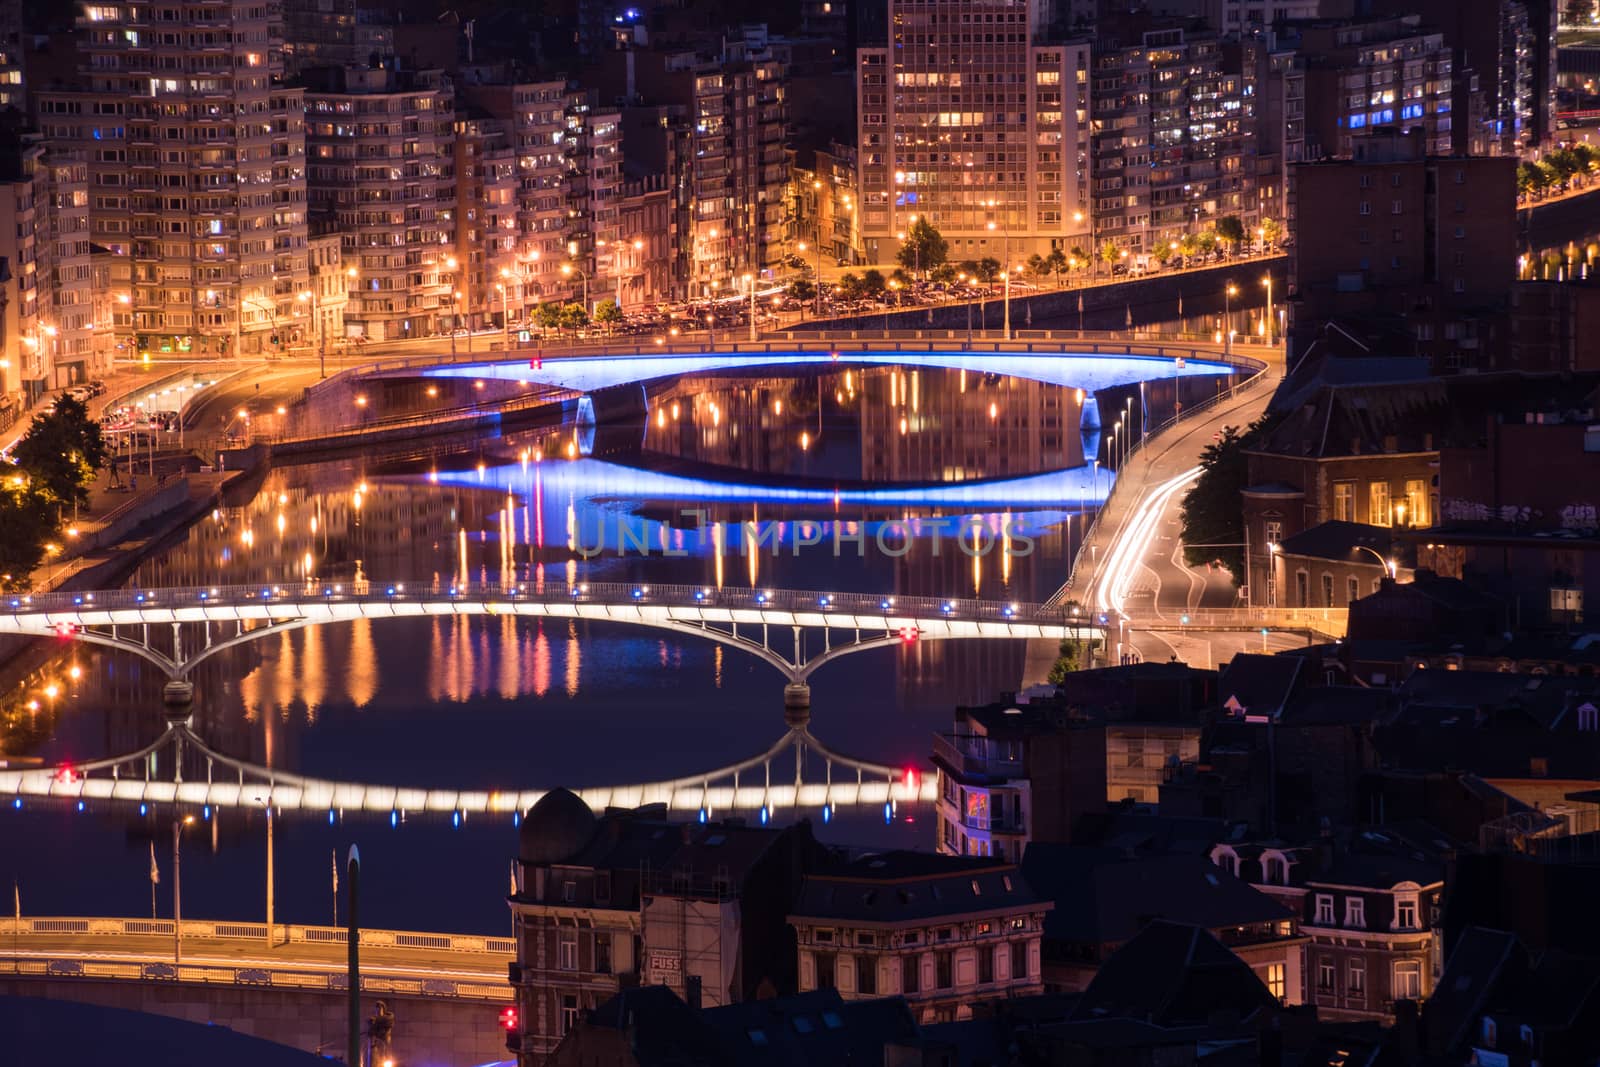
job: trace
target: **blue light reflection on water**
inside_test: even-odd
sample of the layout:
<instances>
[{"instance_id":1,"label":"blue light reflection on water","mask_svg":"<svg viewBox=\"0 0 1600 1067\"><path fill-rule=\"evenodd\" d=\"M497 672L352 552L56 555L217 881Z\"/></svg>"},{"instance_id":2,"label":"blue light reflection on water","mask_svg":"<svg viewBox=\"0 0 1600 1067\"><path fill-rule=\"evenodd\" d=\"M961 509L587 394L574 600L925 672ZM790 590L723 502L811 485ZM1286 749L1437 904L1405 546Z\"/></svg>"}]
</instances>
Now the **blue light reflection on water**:
<instances>
[{"instance_id":1,"label":"blue light reflection on water","mask_svg":"<svg viewBox=\"0 0 1600 1067\"><path fill-rule=\"evenodd\" d=\"M537 369L525 360L448 365L424 369L424 377L490 379L564 387L583 392L686 374L773 367L795 368L864 365L931 367L1016 377L1091 392L1163 378L1226 375L1237 370L1228 364L1204 360L1178 360L1174 357L1059 353L1041 354L977 352L841 351L837 359L828 353L783 351L760 353L696 353L673 355L574 357L549 360Z\"/></svg>"}]
</instances>

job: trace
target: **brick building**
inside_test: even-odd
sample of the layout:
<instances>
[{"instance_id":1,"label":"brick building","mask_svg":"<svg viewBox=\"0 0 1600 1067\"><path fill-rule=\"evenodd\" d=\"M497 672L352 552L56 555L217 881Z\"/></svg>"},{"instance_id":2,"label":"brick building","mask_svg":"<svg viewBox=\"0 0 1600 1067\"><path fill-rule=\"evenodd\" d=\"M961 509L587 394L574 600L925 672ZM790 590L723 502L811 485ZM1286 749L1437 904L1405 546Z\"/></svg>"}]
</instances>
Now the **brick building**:
<instances>
[{"instance_id":1,"label":"brick building","mask_svg":"<svg viewBox=\"0 0 1600 1067\"><path fill-rule=\"evenodd\" d=\"M1396 1000L1420 1001L1430 994L1437 969L1432 931L1441 907L1444 865L1415 851L1404 839L1380 829L1360 833L1355 845L1334 855L1325 850L1269 845L1219 844L1212 852L1212 861L1298 912L1300 931L1309 938L1305 948L1305 1002L1317 1005L1319 1017L1388 1021Z\"/></svg>"},{"instance_id":2,"label":"brick building","mask_svg":"<svg viewBox=\"0 0 1600 1067\"><path fill-rule=\"evenodd\" d=\"M1503 343L1510 290L1516 275L1517 222L1507 207L1515 197L1515 161L1510 158L1429 157L1423 130L1406 135L1368 136L1354 142L1354 158L1298 164L1290 172L1290 212L1295 238L1289 269L1289 304L1292 317L1291 342L1300 349L1310 342L1307 334L1329 319L1380 319L1408 337L1414 354L1429 358L1436 373L1494 366L1493 347Z\"/></svg>"}]
</instances>

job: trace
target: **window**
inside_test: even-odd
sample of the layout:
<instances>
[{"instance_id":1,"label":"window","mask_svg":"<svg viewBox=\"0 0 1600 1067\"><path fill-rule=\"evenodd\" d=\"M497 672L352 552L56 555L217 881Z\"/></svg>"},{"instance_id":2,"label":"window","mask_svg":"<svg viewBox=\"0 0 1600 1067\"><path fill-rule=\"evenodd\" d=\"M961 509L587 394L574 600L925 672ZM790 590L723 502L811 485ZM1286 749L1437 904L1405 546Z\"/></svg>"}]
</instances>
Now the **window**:
<instances>
[{"instance_id":1,"label":"window","mask_svg":"<svg viewBox=\"0 0 1600 1067\"><path fill-rule=\"evenodd\" d=\"M1024 941L1014 941L1010 945L1011 959L1010 976L1013 981L1025 980L1029 975L1028 960L1028 943Z\"/></svg>"},{"instance_id":2,"label":"window","mask_svg":"<svg viewBox=\"0 0 1600 1067\"><path fill-rule=\"evenodd\" d=\"M949 989L953 987L953 953L948 950L935 953L936 987L940 989Z\"/></svg>"},{"instance_id":3,"label":"window","mask_svg":"<svg viewBox=\"0 0 1600 1067\"><path fill-rule=\"evenodd\" d=\"M836 985L836 973L837 957L835 953L815 953L816 988L820 990L833 989Z\"/></svg>"},{"instance_id":4,"label":"window","mask_svg":"<svg viewBox=\"0 0 1600 1067\"><path fill-rule=\"evenodd\" d=\"M572 880L565 880L562 885L562 901L569 903L574 902L576 898L576 883Z\"/></svg>"},{"instance_id":5,"label":"window","mask_svg":"<svg viewBox=\"0 0 1600 1067\"><path fill-rule=\"evenodd\" d=\"M1371 205L1369 201L1361 201L1359 207L1359 214L1363 216L1367 216L1371 215Z\"/></svg>"},{"instance_id":6,"label":"window","mask_svg":"<svg viewBox=\"0 0 1600 1067\"><path fill-rule=\"evenodd\" d=\"M1282 1002L1286 995L1285 964L1277 963L1266 966L1265 983L1271 994Z\"/></svg>"},{"instance_id":7,"label":"window","mask_svg":"<svg viewBox=\"0 0 1600 1067\"><path fill-rule=\"evenodd\" d=\"M1264 881L1268 884L1288 884L1287 871L1287 864L1281 856L1272 855L1265 858L1263 864L1263 871Z\"/></svg>"},{"instance_id":8,"label":"window","mask_svg":"<svg viewBox=\"0 0 1600 1067\"><path fill-rule=\"evenodd\" d=\"M1318 925L1330 926L1334 924L1334 903L1332 895L1318 894L1316 900L1315 917L1314 922Z\"/></svg>"},{"instance_id":9,"label":"window","mask_svg":"<svg viewBox=\"0 0 1600 1067\"><path fill-rule=\"evenodd\" d=\"M1350 996L1364 998L1365 992L1365 961L1360 958L1352 958L1347 965L1347 985Z\"/></svg>"},{"instance_id":10,"label":"window","mask_svg":"<svg viewBox=\"0 0 1600 1067\"><path fill-rule=\"evenodd\" d=\"M1364 898L1352 896L1346 898L1345 923L1347 927L1363 929L1367 926L1364 913Z\"/></svg>"},{"instance_id":11,"label":"window","mask_svg":"<svg viewBox=\"0 0 1600 1067\"><path fill-rule=\"evenodd\" d=\"M1334 482L1334 510L1333 518L1337 521L1356 522L1355 494L1356 483L1352 481Z\"/></svg>"},{"instance_id":12,"label":"window","mask_svg":"<svg viewBox=\"0 0 1600 1067\"><path fill-rule=\"evenodd\" d=\"M565 929L559 933L558 950L558 968L567 971L574 971L578 969L577 935L575 930Z\"/></svg>"},{"instance_id":13,"label":"window","mask_svg":"<svg viewBox=\"0 0 1600 1067\"><path fill-rule=\"evenodd\" d=\"M915 955L901 957L901 992L905 995L917 994L920 990L920 957Z\"/></svg>"},{"instance_id":14,"label":"window","mask_svg":"<svg viewBox=\"0 0 1600 1067\"><path fill-rule=\"evenodd\" d=\"M610 974L612 969L611 964L611 935L606 933L598 933L595 939L595 972L599 974Z\"/></svg>"},{"instance_id":15,"label":"window","mask_svg":"<svg viewBox=\"0 0 1600 1067\"><path fill-rule=\"evenodd\" d=\"M861 994L870 995L875 995L877 991L877 971L875 957L858 954L855 958L856 991Z\"/></svg>"},{"instance_id":16,"label":"window","mask_svg":"<svg viewBox=\"0 0 1600 1067\"><path fill-rule=\"evenodd\" d=\"M1352 577L1347 579L1346 585L1347 601L1352 601L1360 597L1358 579Z\"/></svg>"},{"instance_id":17,"label":"window","mask_svg":"<svg viewBox=\"0 0 1600 1067\"><path fill-rule=\"evenodd\" d=\"M994 981L995 969L995 956L999 946L986 948L979 948L978 953L978 983L983 984L989 984Z\"/></svg>"},{"instance_id":18,"label":"window","mask_svg":"<svg viewBox=\"0 0 1600 1067\"><path fill-rule=\"evenodd\" d=\"M1332 960L1328 958L1320 958L1318 966L1318 990L1332 993L1335 985L1335 966Z\"/></svg>"},{"instance_id":19,"label":"window","mask_svg":"<svg viewBox=\"0 0 1600 1067\"><path fill-rule=\"evenodd\" d=\"M1369 512L1368 521L1371 525L1386 526L1392 525L1392 521L1389 486L1387 482L1374 482L1369 484Z\"/></svg>"},{"instance_id":20,"label":"window","mask_svg":"<svg viewBox=\"0 0 1600 1067\"><path fill-rule=\"evenodd\" d=\"M1268 544L1280 543L1282 539L1282 523L1278 520L1268 520L1264 522L1265 540Z\"/></svg>"},{"instance_id":21,"label":"window","mask_svg":"<svg viewBox=\"0 0 1600 1067\"><path fill-rule=\"evenodd\" d=\"M1418 904L1416 898L1399 898L1396 903L1396 928L1400 930L1414 930L1419 928L1418 919Z\"/></svg>"},{"instance_id":22,"label":"window","mask_svg":"<svg viewBox=\"0 0 1600 1067\"><path fill-rule=\"evenodd\" d=\"M578 1020L578 1004L576 995L563 995L561 999L561 1008L559 1033L564 1036L575 1028Z\"/></svg>"},{"instance_id":23,"label":"window","mask_svg":"<svg viewBox=\"0 0 1600 1067\"><path fill-rule=\"evenodd\" d=\"M1394 964L1392 989L1395 1000L1417 1000L1421 998L1421 964L1417 961L1401 961Z\"/></svg>"},{"instance_id":24,"label":"window","mask_svg":"<svg viewBox=\"0 0 1600 1067\"><path fill-rule=\"evenodd\" d=\"M1428 487L1425 479L1408 479L1405 484L1405 511L1402 519L1403 525L1423 527L1430 525L1428 510Z\"/></svg>"},{"instance_id":25,"label":"window","mask_svg":"<svg viewBox=\"0 0 1600 1067\"><path fill-rule=\"evenodd\" d=\"M1491 1016L1484 1016L1481 1021L1481 1035L1482 1043L1487 1049L1494 1050L1498 1044L1498 1031L1496 1022Z\"/></svg>"},{"instance_id":26,"label":"window","mask_svg":"<svg viewBox=\"0 0 1600 1067\"><path fill-rule=\"evenodd\" d=\"M1321 575L1321 584L1323 603L1324 607L1334 607L1334 578L1331 574L1325 573Z\"/></svg>"}]
</instances>

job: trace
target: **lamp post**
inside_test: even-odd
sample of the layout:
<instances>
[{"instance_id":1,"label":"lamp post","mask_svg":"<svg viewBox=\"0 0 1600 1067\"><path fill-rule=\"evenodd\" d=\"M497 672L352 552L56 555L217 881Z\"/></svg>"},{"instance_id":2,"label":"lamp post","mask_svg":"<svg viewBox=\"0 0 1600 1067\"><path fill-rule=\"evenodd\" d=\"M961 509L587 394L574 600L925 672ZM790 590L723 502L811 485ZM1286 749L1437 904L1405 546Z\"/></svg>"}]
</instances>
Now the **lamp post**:
<instances>
[{"instance_id":1,"label":"lamp post","mask_svg":"<svg viewBox=\"0 0 1600 1067\"><path fill-rule=\"evenodd\" d=\"M1397 562L1392 558L1386 558L1374 549L1364 545L1355 545L1354 550L1368 552L1375 557L1391 579L1397 578Z\"/></svg>"},{"instance_id":2,"label":"lamp post","mask_svg":"<svg viewBox=\"0 0 1600 1067\"><path fill-rule=\"evenodd\" d=\"M1269 609L1277 609L1278 585L1277 572L1279 555L1282 547L1276 542L1268 542L1267 546L1269 553Z\"/></svg>"},{"instance_id":3,"label":"lamp post","mask_svg":"<svg viewBox=\"0 0 1600 1067\"><path fill-rule=\"evenodd\" d=\"M501 281L496 285L501 294L502 312L502 323L506 350L511 349L511 333L509 313L509 289L512 273L508 268L502 267L499 272Z\"/></svg>"},{"instance_id":4,"label":"lamp post","mask_svg":"<svg viewBox=\"0 0 1600 1067\"><path fill-rule=\"evenodd\" d=\"M325 333L321 322L316 291L313 289L304 291L299 294L299 301L309 303L311 313L315 342L317 346L319 362L319 377L326 378L325 355L326 344Z\"/></svg>"},{"instance_id":5,"label":"lamp post","mask_svg":"<svg viewBox=\"0 0 1600 1067\"><path fill-rule=\"evenodd\" d=\"M756 278L753 273L747 273L742 277L749 289L749 327L748 340L753 343L758 340L757 325Z\"/></svg>"},{"instance_id":6,"label":"lamp post","mask_svg":"<svg viewBox=\"0 0 1600 1067\"><path fill-rule=\"evenodd\" d=\"M560 270L563 275L569 276L575 272L580 275L582 283L582 292L583 306L586 316L589 312L589 300L588 293L589 275L583 268L577 267L570 262L562 264Z\"/></svg>"},{"instance_id":7,"label":"lamp post","mask_svg":"<svg viewBox=\"0 0 1600 1067\"><path fill-rule=\"evenodd\" d=\"M1231 355L1231 344L1233 333L1231 318L1231 300L1238 292L1237 287L1229 281L1225 288L1225 313L1223 329L1225 354Z\"/></svg>"},{"instance_id":8,"label":"lamp post","mask_svg":"<svg viewBox=\"0 0 1600 1067\"><path fill-rule=\"evenodd\" d=\"M815 316L820 319L823 314L821 282L821 248L820 243L814 250L816 254L816 262L814 270L815 304ZM805 242L799 242L798 249L802 253L806 251L807 247Z\"/></svg>"},{"instance_id":9,"label":"lamp post","mask_svg":"<svg viewBox=\"0 0 1600 1067\"><path fill-rule=\"evenodd\" d=\"M1263 277L1262 282L1266 290L1266 320L1267 324L1266 337L1268 345L1274 344L1275 332L1275 325L1273 317L1272 279L1270 272Z\"/></svg>"},{"instance_id":10,"label":"lamp post","mask_svg":"<svg viewBox=\"0 0 1600 1067\"><path fill-rule=\"evenodd\" d=\"M991 232L999 228L1003 235L1003 259L1002 264L1005 274L1003 305L1003 336L1007 341L1012 338L1010 319L1010 293L1011 265L1009 259L1009 227L992 220L987 223L987 229ZM993 211L998 205L997 201L991 198L986 204Z\"/></svg>"},{"instance_id":11,"label":"lamp post","mask_svg":"<svg viewBox=\"0 0 1600 1067\"><path fill-rule=\"evenodd\" d=\"M647 274L644 268L641 254L646 246L642 239L636 238L631 243L631 247L634 254L632 263L634 275L643 276ZM621 310L621 280L619 276L617 292L618 309Z\"/></svg>"},{"instance_id":12,"label":"lamp post","mask_svg":"<svg viewBox=\"0 0 1600 1067\"><path fill-rule=\"evenodd\" d=\"M174 967L181 965L181 838L182 828L194 822L194 815L185 815L180 819L175 817L172 824L173 834L173 913L174 935Z\"/></svg>"}]
</instances>

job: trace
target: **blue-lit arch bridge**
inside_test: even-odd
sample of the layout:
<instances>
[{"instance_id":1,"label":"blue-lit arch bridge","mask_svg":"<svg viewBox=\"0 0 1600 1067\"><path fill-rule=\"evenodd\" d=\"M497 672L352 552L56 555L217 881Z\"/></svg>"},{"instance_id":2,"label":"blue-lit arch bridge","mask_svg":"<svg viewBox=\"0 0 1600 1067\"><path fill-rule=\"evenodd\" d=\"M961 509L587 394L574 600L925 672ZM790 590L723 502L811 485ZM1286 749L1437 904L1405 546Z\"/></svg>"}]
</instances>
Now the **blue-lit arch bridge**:
<instances>
[{"instance_id":1,"label":"blue-lit arch bridge","mask_svg":"<svg viewBox=\"0 0 1600 1067\"><path fill-rule=\"evenodd\" d=\"M578 792L594 808L663 803L676 812L770 814L783 808L819 811L826 820L838 808L885 806L937 796L937 782L897 768L839 755L809 733L809 676L825 664L850 653L915 641L953 639L1101 638L1100 627L1039 605L912 597L606 583L421 586L362 581L353 585L332 583L59 593L7 599L0 613L0 633L71 639L139 655L167 673L168 728L155 742L136 752L68 765L0 771L0 793L19 808L31 800L118 806L179 806L319 814L368 814L398 820L417 813L460 819L498 813L514 818L541 797L545 790L425 789L313 779L242 761L211 749L192 729L190 671L216 653L288 629L353 621L459 615L525 616L640 625L704 638L746 651L783 674L786 734L764 752L732 765L666 781L587 788Z\"/></svg>"}]
</instances>

